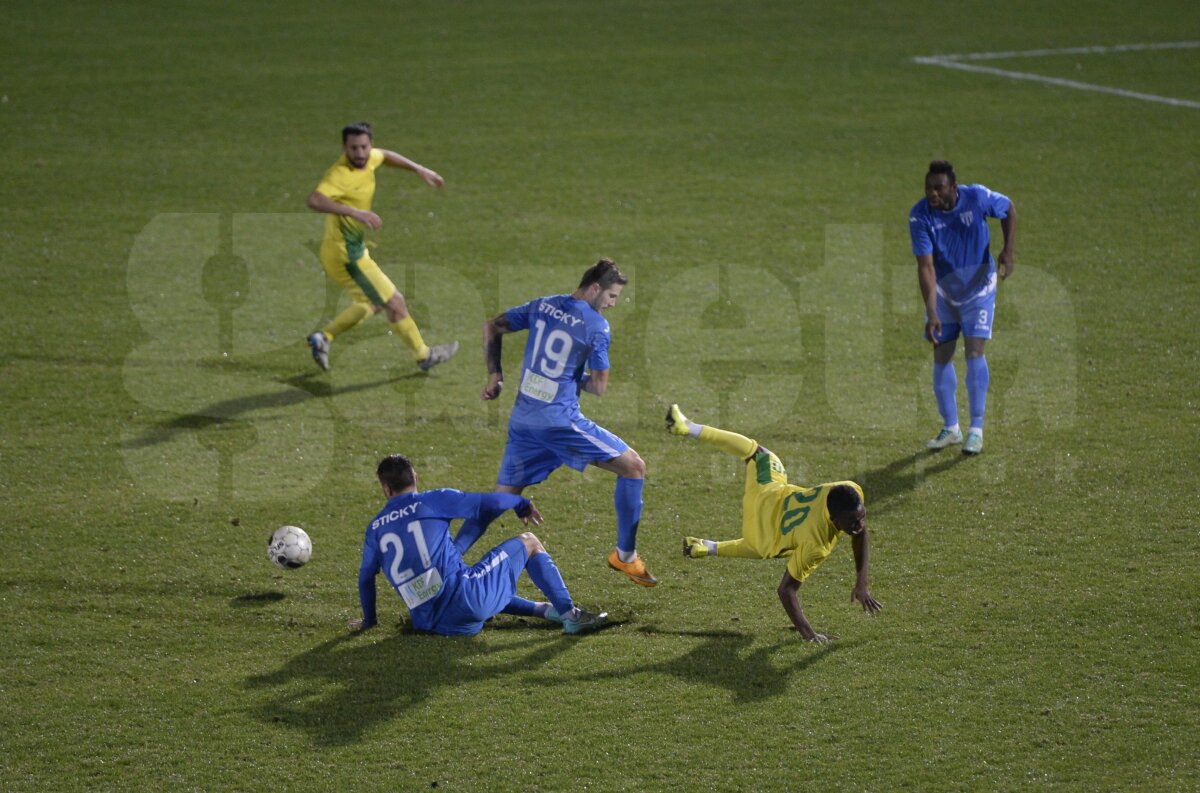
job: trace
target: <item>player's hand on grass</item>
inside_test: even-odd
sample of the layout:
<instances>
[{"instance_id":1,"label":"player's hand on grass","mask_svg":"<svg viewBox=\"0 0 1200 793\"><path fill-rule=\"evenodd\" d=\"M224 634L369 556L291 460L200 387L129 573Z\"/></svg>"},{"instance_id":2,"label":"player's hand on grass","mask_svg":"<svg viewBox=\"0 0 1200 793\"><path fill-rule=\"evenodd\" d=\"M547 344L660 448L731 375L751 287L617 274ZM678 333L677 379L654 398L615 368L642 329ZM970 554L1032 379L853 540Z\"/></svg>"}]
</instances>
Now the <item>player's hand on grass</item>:
<instances>
[{"instance_id":1,"label":"player's hand on grass","mask_svg":"<svg viewBox=\"0 0 1200 793\"><path fill-rule=\"evenodd\" d=\"M376 213L365 210L357 210L352 217L357 220L372 230L378 230L382 225L382 220Z\"/></svg>"},{"instance_id":2,"label":"player's hand on grass","mask_svg":"<svg viewBox=\"0 0 1200 793\"><path fill-rule=\"evenodd\" d=\"M869 591L866 586L860 586L856 585L852 591L850 603L859 602L865 611L872 614L878 613L884 606L874 598Z\"/></svg>"},{"instance_id":3,"label":"player's hand on grass","mask_svg":"<svg viewBox=\"0 0 1200 793\"><path fill-rule=\"evenodd\" d=\"M806 641L819 644L826 644L838 640L838 636L830 634L814 633L810 636L806 636L804 637Z\"/></svg>"},{"instance_id":4,"label":"player's hand on grass","mask_svg":"<svg viewBox=\"0 0 1200 793\"><path fill-rule=\"evenodd\" d=\"M427 168L422 168L417 172L423 180L431 187L440 188L444 186L444 179L436 172Z\"/></svg>"},{"instance_id":5,"label":"player's hand on grass","mask_svg":"<svg viewBox=\"0 0 1200 793\"><path fill-rule=\"evenodd\" d=\"M503 386L503 381L501 376L495 374L490 376L488 384L482 390L480 396L481 400L488 401L496 399L501 393Z\"/></svg>"}]
</instances>

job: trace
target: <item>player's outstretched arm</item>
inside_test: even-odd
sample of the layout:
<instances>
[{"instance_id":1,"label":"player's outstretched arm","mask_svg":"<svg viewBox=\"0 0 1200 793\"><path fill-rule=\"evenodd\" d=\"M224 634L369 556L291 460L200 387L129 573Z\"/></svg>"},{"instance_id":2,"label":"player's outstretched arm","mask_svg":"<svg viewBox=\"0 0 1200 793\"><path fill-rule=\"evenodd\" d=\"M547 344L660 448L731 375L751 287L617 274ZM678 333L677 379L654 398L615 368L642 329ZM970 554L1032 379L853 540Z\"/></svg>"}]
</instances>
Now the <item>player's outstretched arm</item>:
<instances>
[{"instance_id":1,"label":"player's outstretched arm","mask_svg":"<svg viewBox=\"0 0 1200 793\"><path fill-rule=\"evenodd\" d=\"M805 617L799 600L798 593L801 582L794 578L789 571L785 570L777 591L781 604L791 620L796 630L802 635L805 640L817 643L826 643L837 639L837 636L822 634L816 632Z\"/></svg>"},{"instance_id":2,"label":"player's outstretched arm","mask_svg":"<svg viewBox=\"0 0 1200 793\"><path fill-rule=\"evenodd\" d=\"M1002 281L1011 275L1015 269L1015 240L1017 220L1016 204L1010 200L1010 205L1005 217L1000 221L1004 239L1004 246L998 258L998 273Z\"/></svg>"},{"instance_id":3,"label":"player's outstretched arm","mask_svg":"<svg viewBox=\"0 0 1200 793\"><path fill-rule=\"evenodd\" d=\"M438 173L415 162L393 151L387 150L382 150L385 164L415 172L430 186L440 188L444 186L444 179Z\"/></svg>"},{"instance_id":4,"label":"player's outstretched arm","mask_svg":"<svg viewBox=\"0 0 1200 793\"><path fill-rule=\"evenodd\" d=\"M375 577L377 570L367 566L360 568L358 583L358 587L363 616L349 621L349 627L354 630L367 630L377 624L376 603L376 594Z\"/></svg>"},{"instance_id":5,"label":"player's outstretched arm","mask_svg":"<svg viewBox=\"0 0 1200 793\"><path fill-rule=\"evenodd\" d=\"M858 601L866 612L873 614L878 613L883 607L881 603L874 599L869 590L868 574L869 562L869 532L864 529L861 533L852 537L852 545L854 554L856 570L856 582L851 594L851 603Z\"/></svg>"},{"instance_id":6,"label":"player's outstretched arm","mask_svg":"<svg viewBox=\"0 0 1200 793\"><path fill-rule=\"evenodd\" d=\"M483 340L484 356L489 376L488 382L481 392L481 399L485 401L493 400L499 396L503 387L502 356L502 336L511 331L511 326L505 313L483 323Z\"/></svg>"}]
</instances>

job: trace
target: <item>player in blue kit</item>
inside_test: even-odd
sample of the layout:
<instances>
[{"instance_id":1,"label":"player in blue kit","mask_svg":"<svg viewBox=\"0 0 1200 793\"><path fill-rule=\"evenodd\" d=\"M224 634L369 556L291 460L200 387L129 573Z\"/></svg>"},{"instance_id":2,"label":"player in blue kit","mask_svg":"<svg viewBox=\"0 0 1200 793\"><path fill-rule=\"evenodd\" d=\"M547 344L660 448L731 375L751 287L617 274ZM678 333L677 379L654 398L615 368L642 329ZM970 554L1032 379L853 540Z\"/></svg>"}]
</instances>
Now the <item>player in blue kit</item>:
<instances>
[{"instance_id":1,"label":"player in blue kit","mask_svg":"<svg viewBox=\"0 0 1200 793\"><path fill-rule=\"evenodd\" d=\"M483 325L484 349L490 379L480 394L483 400L497 399L504 385L501 359L503 334L528 330L520 384L510 419L508 439L498 477L497 491L520 494L524 488L541 482L563 464L582 471L590 464L617 474L614 502L617 520L617 542L606 561L640 586L653 587L658 583L636 552L636 537L641 515L645 464L638 454L617 436L582 415L578 397L582 390L601 397L608 387L610 328L602 313L614 305L628 279L613 261L603 258L586 271L573 293L542 297L508 310ZM478 519L465 521L454 540L464 554L499 513L482 511Z\"/></svg>"},{"instance_id":2,"label":"player in blue kit","mask_svg":"<svg viewBox=\"0 0 1200 793\"><path fill-rule=\"evenodd\" d=\"M983 423L990 374L983 349L992 332L998 276L1002 280L1011 275L1015 267L1016 207L1009 198L982 185L958 185L951 162L932 161L925 179L925 197L911 208L909 224L913 253L917 258L919 283L926 310L925 337L934 344L933 389L944 428L925 445L933 451L961 442L965 454L979 454L983 447ZM952 362L959 333L964 337L970 422L965 442L959 425L956 398L957 375ZM991 258L988 217L999 218L1005 242L997 262Z\"/></svg>"},{"instance_id":3,"label":"player in blue kit","mask_svg":"<svg viewBox=\"0 0 1200 793\"><path fill-rule=\"evenodd\" d=\"M527 531L494 547L477 564L467 567L449 535L450 520L476 518L481 512L500 513L511 508L525 523L541 524L541 515L529 499L506 493L466 493L450 489L418 492L416 474L410 461L400 454L382 459L377 468L378 478L388 502L366 529L358 581L363 618L351 621L351 627L365 630L377 624L375 576L381 571L409 608L414 628L443 635L471 635L479 633L485 621L499 613L541 617L562 624L564 633L579 634L597 630L607 619L606 613L595 614L576 607L554 562L535 535ZM516 595L517 581L524 570L550 602L534 602Z\"/></svg>"}]
</instances>

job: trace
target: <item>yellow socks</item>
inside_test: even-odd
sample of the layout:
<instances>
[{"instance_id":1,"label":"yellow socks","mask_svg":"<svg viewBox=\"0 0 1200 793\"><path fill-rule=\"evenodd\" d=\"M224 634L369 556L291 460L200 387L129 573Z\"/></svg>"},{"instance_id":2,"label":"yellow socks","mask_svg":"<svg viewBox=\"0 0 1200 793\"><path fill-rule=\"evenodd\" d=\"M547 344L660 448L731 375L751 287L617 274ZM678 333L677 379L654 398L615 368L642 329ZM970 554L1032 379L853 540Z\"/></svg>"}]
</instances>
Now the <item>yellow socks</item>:
<instances>
[{"instance_id":1,"label":"yellow socks","mask_svg":"<svg viewBox=\"0 0 1200 793\"><path fill-rule=\"evenodd\" d=\"M759 553L750 547L743 537L742 539L727 541L720 541L716 543L716 556L760 559L763 558Z\"/></svg>"},{"instance_id":2,"label":"yellow socks","mask_svg":"<svg viewBox=\"0 0 1200 793\"><path fill-rule=\"evenodd\" d=\"M416 361L421 361L429 357L430 349L425 343L415 322L410 315L394 323L389 323L392 329L412 352Z\"/></svg>"},{"instance_id":3,"label":"yellow socks","mask_svg":"<svg viewBox=\"0 0 1200 793\"><path fill-rule=\"evenodd\" d=\"M758 443L754 440L733 432L718 429L711 426L703 425L698 436L700 440L740 459L745 460L753 456L758 447Z\"/></svg>"},{"instance_id":4,"label":"yellow socks","mask_svg":"<svg viewBox=\"0 0 1200 793\"><path fill-rule=\"evenodd\" d=\"M360 324L372 315L373 311L369 304L356 302L351 304L334 318L322 331L331 342L338 335L346 332Z\"/></svg>"}]
</instances>

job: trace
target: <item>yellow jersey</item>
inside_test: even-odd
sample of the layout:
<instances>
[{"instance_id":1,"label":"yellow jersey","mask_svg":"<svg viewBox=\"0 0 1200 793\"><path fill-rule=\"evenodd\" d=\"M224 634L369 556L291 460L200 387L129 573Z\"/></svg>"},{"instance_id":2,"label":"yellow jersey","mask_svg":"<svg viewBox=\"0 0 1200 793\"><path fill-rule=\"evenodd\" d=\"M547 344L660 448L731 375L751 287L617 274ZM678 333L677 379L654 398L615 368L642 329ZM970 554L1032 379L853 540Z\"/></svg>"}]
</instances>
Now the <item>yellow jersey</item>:
<instances>
[{"instance_id":1,"label":"yellow jersey","mask_svg":"<svg viewBox=\"0 0 1200 793\"><path fill-rule=\"evenodd\" d=\"M804 581L813 570L830 555L836 546L841 531L832 523L826 503L830 489L839 485L849 485L863 498L862 487L851 481L832 482L812 487L787 484L776 481L759 488L743 507L752 507L754 515L744 515L743 533L748 543L765 558L788 557L787 571L798 581Z\"/></svg>"},{"instance_id":2,"label":"yellow jersey","mask_svg":"<svg viewBox=\"0 0 1200 793\"><path fill-rule=\"evenodd\" d=\"M315 190L334 201L361 210L370 210L376 189L375 170L385 162L383 150L372 148L365 168L355 169L344 154L328 169ZM365 251L365 227L355 219L345 216L327 214L325 220L325 232L322 248L322 256L339 254L343 261L353 263L362 258Z\"/></svg>"}]
</instances>

